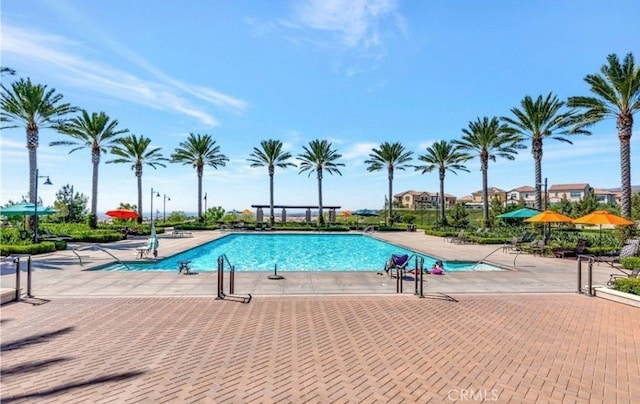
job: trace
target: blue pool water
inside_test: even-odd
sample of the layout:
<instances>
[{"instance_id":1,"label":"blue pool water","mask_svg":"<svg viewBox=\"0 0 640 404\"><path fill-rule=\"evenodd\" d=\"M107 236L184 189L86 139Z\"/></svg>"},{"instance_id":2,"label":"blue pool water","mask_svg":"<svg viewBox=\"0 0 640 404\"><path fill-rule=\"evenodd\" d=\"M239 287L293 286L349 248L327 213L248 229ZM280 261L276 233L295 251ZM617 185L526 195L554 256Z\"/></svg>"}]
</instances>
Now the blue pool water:
<instances>
[{"instance_id":1,"label":"blue pool water","mask_svg":"<svg viewBox=\"0 0 640 404\"><path fill-rule=\"evenodd\" d=\"M266 234L231 234L208 243L165 259L153 262L138 262L126 263L130 270L139 271L178 271L179 261L190 260L190 267L195 271L217 271L217 258L224 254L237 271L272 271L277 264L277 271L381 271L391 254L399 254L418 255L424 258L424 268L431 268L436 259L365 235L355 234ZM501 270L501 268L467 262L444 263L445 270L450 271L489 270ZM106 271L127 270L122 264L114 264L97 269ZM415 265L412 259L411 268Z\"/></svg>"}]
</instances>

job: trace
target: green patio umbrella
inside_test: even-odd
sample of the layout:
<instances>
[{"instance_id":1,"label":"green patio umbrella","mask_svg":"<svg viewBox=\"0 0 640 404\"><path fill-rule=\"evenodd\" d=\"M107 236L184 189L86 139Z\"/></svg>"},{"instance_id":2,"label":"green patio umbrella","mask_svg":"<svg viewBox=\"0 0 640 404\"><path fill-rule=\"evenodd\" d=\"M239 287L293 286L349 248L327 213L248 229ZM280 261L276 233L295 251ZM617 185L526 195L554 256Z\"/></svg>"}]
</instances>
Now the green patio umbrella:
<instances>
[{"instance_id":1,"label":"green patio umbrella","mask_svg":"<svg viewBox=\"0 0 640 404\"><path fill-rule=\"evenodd\" d=\"M22 216L33 215L36 213L40 216L53 214L58 212L54 209L49 207L38 206L36 211L34 204L28 203L24 203L20 204L15 204L10 206L4 207L0 207L0 216L12 217L17 216Z\"/></svg>"},{"instance_id":2,"label":"green patio umbrella","mask_svg":"<svg viewBox=\"0 0 640 404\"><path fill-rule=\"evenodd\" d=\"M506 219L526 219L534 216L539 214L540 212L537 210L529 208L522 208L513 211L507 212L497 216L497 218Z\"/></svg>"}]
</instances>

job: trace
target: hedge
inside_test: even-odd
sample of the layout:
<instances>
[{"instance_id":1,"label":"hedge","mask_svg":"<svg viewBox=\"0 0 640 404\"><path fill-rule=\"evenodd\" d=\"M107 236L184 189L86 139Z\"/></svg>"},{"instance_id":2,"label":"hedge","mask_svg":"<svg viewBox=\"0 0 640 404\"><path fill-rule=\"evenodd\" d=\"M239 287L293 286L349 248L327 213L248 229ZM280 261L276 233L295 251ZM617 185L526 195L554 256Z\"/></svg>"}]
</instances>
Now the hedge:
<instances>
[{"instance_id":1,"label":"hedge","mask_svg":"<svg viewBox=\"0 0 640 404\"><path fill-rule=\"evenodd\" d=\"M617 278L614 282L614 289L621 292L628 293L640 296L640 279L636 278Z\"/></svg>"},{"instance_id":2,"label":"hedge","mask_svg":"<svg viewBox=\"0 0 640 404\"><path fill-rule=\"evenodd\" d=\"M29 254L33 255L46 253L50 253L56 251L56 243L64 243L64 248L59 249L66 249L66 242L60 242L44 241L37 244L24 244L20 245L16 244L15 245L7 244L0 245L0 255L4 256L8 256L14 254ZM58 244L61 246L63 244Z\"/></svg>"}]
</instances>

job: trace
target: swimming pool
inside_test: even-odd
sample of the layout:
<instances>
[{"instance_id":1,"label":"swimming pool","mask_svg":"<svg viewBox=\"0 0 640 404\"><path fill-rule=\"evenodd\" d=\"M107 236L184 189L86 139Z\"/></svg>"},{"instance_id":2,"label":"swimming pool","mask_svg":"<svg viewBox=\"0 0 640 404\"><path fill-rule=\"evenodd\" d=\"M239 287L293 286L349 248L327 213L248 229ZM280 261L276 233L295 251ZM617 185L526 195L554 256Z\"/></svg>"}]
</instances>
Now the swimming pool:
<instances>
[{"instance_id":1,"label":"swimming pool","mask_svg":"<svg viewBox=\"0 0 640 404\"><path fill-rule=\"evenodd\" d=\"M217 258L224 254L237 271L273 271L276 266L278 271L381 271L391 254L400 254L417 255L424 258L424 268L430 268L437 259L363 234L263 234L230 234L189 250L161 260L150 262L127 262L129 269L118 263L96 268L103 271L177 271L180 261L189 260L192 271L217 271ZM445 262L445 271L502 270L502 268L469 262ZM411 268L415 265L412 259Z\"/></svg>"}]
</instances>

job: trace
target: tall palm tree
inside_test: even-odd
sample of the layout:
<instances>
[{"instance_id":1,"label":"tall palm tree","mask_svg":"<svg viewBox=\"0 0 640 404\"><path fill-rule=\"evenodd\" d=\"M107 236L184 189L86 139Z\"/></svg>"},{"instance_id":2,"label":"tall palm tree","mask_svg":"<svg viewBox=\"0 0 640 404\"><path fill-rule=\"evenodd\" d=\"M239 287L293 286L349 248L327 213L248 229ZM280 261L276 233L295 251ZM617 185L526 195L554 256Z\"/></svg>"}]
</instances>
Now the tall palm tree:
<instances>
[{"instance_id":1,"label":"tall palm tree","mask_svg":"<svg viewBox=\"0 0 640 404\"><path fill-rule=\"evenodd\" d=\"M7 126L2 125L2 129L22 126L26 127L26 140L29 158L29 201L35 204L35 183L37 179L35 175L37 167L37 149L39 145L39 130L45 128L55 128L63 123L65 115L76 112L78 109L67 103L62 103L63 96L54 89L47 89L47 85L33 84L28 77L12 83L10 89L1 84L2 93L0 97L0 122L9 122L14 124Z\"/></svg>"},{"instance_id":2,"label":"tall palm tree","mask_svg":"<svg viewBox=\"0 0 640 404\"><path fill-rule=\"evenodd\" d=\"M300 162L300 169L299 174L303 172L309 172L309 177L314 170L317 175L319 208L318 221L320 225L324 225L323 210L322 187L323 172L326 171L330 174L337 174L342 175L337 167L344 167L344 164L335 162L343 156L337 153L337 150L332 149L332 144L326 140L319 140L317 139L310 142L308 146L303 146L303 153L296 156Z\"/></svg>"},{"instance_id":3,"label":"tall palm tree","mask_svg":"<svg viewBox=\"0 0 640 404\"><path fill-rule=\"evenodd\" d=\"M517 150L527 148L521 144L523 138L514 132L505 124L501 124L497 117L485 117L481 119L479 118L474 122L469 122L468 128L462 128L463 135L461 139L452 141L459 149L477 153L480 159L480 168L482 175L483 211L484 225L489 226L488 173L489 160L495 162L497 157L513 160L517 154Z\"/></svg>"},{"instance_id":4,"label":"tall palm tree","mask_svg":"<svg viewBox=\"0 0 640 404\"><path fill-rule=\"evenodd\" d=\"M276 166L285 169L290 166L295 167L297 166L293 163L288 161L292 156L289 152L282 151L283 143L279 140L268 139L268 140L261 140L261 148L254 147L253 151L247 160L251 163L250 167L262 167L266 166L268 168L270 191L270 223L272 227L275 221L274 212L274 175Z\"/></svg>"},{"instance_id":5,"label":"tall palm tree","mask_svg":"<svg viewBox=\"0 0 640 404\"><path fill-rule=\"evenodd\" d=\"M460 150L460 148L451 142L442 140L426 148L426 153L417 158L425 164L414 167L416 171L421 171L421 174L429 173L436 169L438 169L440 185L439 195L442 224L446 224L447 220L445 214L445 205L444 182L447 170L448 171L457 175L457 171L469 171L463 163L472 158L470 155Z\"/></svg>"},{"instance_id":6,"label":"tall palm tree","mask_svg":"<svg viewBox=\"0 0 640 404\"><path fill-rule=\"evenodd\" d=\"M591 125L608 117L612 117L616 119L620 149L621 183L622 198L621 203L621 213L626 219L631 219L631 164L630 159L631 153L630 146L633 124L633 114L640 110L640 67L635 67L633 54L629 53L625 57L622 66L616 54L610 54L607 58L608 64L601 67L602 75L596 74L587 75L584 80L591 86L590 91L596 96L592 97L569 97L568 106L586 109L585 113L578 118L578 124Z\"/></svg>"},{"instance_id":7,"label":"tall palm tree","mask_svg":"<svg viewBox=\"0 0 640 404\"><path fill-rule=\"evenodd\" d=\"M142 183L143 165L149 166L155 169L158 167L166 167L165 162L170 160L162 156L160 147L150 148L151 139L141 135L139 137L133 134L120 140L111 150L111 154L118 156L114 159L106 162L107 164L114 163L131 164L131 167L134 172L137 179L138 203L138 221L141 222L143 217L142 210Z\"/></svg>"},{"instance_id":8,"label":"tall palm tree","mask_svg":"<svg viewBox=\"0 0 640 404\"><path fill-rule=\"evenodd\" d=\"M198 181L198 217L202 219L202 183L204 168L207 164L215 169L225 166L227 161L229 161L228 157L221 153L219 147L210 135L206 134L203 135L190 133L189 137L184 141L179 144L179 146L171 156L171 162L176 163L181 163L185 165L192 165L196 170Z\"/></svg>"},{"instance_id":9,"label":"tall palm tree","mask_svg":"<svg viewBox=\"0 0 640 404\"><path fill-rule=\"evenodd\" d=\"M102 153L106 153L120 140L119 136L128 132L128 129L118 129L119 120L111 120L104 111L90 113L83 109L80 114L61 126L58 130L75 140L64 140L51 142L49 146L76 146L69 153L86 148L90 149L93 168L92 177L92 189L91 212L96 218L97 214L98 184L98 179L99 165Z\"/></svg>"},{"instance_id":10,"label":"tall palm tree","mask_svg":"<svg viewBox=\"0 0 640 404\"><path fill-rule=\"evenodd\" d=\"M404 164L412 160L413 151L407 151L401 143L397 142L392 144L387 142L381 143L378 149L373 148L368 160L363 163L368 164L367 171L371 172L380 170L387 168L389 201L393 201L393 182L395 170L405 170L410 165ZM393 224L393 203L389 203L389 218Z\"/></svg>"},{"instance_id":11,"label":"tall palm tree","mask_svg":"<svg viewBox=\"0 0 640 404\"><path fill-rule=\"evenodd\" d=\"M559 135L582 134L588 135L591 133L575 126L572 130L568 129L576 115L574 110L561 111L565 104L550 92L545 98L541 95L534 101L530 96L526 96L521 102L522 109L512 108L513 117L501 117L515 133L521 135L524 139L531 138L531 151L534 159L535 171L535 206L538 210L542 209L541 189L542 183L542 173L543 139L548 138L571 144L571 140Z\"/></svg>"}]
</instances>

